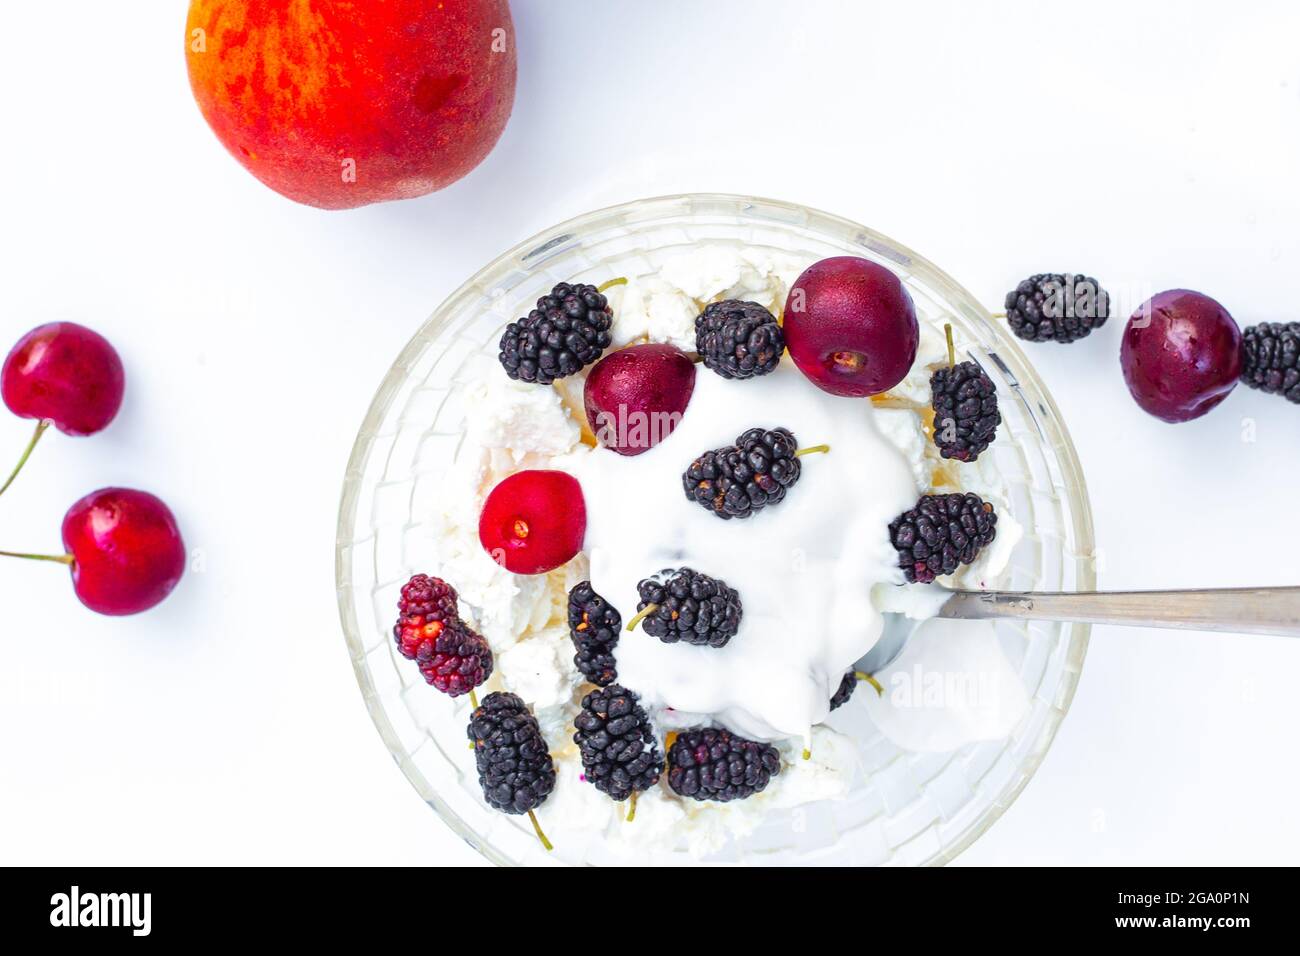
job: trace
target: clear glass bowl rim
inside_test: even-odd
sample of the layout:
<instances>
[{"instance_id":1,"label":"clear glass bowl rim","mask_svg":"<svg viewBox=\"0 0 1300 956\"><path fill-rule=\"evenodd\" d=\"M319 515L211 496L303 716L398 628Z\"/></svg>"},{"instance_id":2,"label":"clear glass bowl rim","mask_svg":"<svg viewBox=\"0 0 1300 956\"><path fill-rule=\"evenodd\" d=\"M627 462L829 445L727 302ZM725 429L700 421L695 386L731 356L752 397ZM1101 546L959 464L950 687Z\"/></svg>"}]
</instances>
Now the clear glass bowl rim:
<instances>
[{"instance_id":1,"label":"clear glass bowl rim","mask_svg":"<svg viewBox=\"0 0 1300 956\"><path fill-rule=\"evenodd\" d=\"M359 511L362 481L378 429L416 358L427 348L454 313L454 303L483 286L483 278L510 264L521 262L560 239L583 233L652 206L694 203L748 205L784 210L804 227L854 235L861 242L908 257L908 269L942 291L947 300L963 300L975 307L969 318L982 324L1002 352L1016 356L1018 377L1039 397L1050 442L1057 451L1079 555L1093 553L1095 546L1091 510L1082 467L1059 410L1046 385L1014 339L993 318L980 301L937 266L899 242L845 217L787 201L743 195L713 192L672 194L638 199L600 208L551 226L522 241L489 262L443 300L405 346L377 389L355 440L346 469L336 530L335 575L340 618L356 678L372 721L396 763L419 794L450 828L493 864L510 866L511 862L461 818L439 796L413 762L390 723L366 665L361 626L352 600L347 551ZM1047 753L1073 700L1092 630L1087 624L1073 626L1066 656L1079 665L1065 673L1057 707L1033 752L1021 764L1022 773L996 796L962 836L927 860L926 865L942 865L952 860L990 828L1026 786ZM1085 563L1078 571L1081 590L1096 588L1095 571Z\"/></svg>"}]
</instances>

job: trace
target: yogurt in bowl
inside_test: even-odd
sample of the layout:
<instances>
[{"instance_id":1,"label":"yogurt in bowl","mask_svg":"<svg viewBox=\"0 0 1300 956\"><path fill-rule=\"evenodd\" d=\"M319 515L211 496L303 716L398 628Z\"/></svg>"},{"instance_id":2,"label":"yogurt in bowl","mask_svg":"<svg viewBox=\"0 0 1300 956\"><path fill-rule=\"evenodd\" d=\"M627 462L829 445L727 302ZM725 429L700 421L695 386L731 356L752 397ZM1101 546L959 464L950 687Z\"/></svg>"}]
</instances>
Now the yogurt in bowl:
<instances>
[{"instance_id":1,"label":"yogurt in bowl","mask_svg":"<svg viewBox=\"0 0 1300 956\"><path fill-rule=\"evenodd\" d=\"M935 605L925 586L904 585L885 527L925 491L973 490L998 510L997 539L948 583L968 587L1086 587L1086 501L1067 494L1075 465L1038 441L1043 405L1024 401L1032 376L1013 346L966 312L970 303L915 282L925 263L883 260L906 277L922 324L921 348L911 375L879 402L835 397L813 387L787 360L773 374L745 382L726 381L699 366L691 402L678 427L654 449L628 459L595 447L582 413L581 373L545 387L511 382L494 360L495 337L555 280L599 282L622 274L629 284L611 289L614 347L645 340L694 347L694 318L710 300L744 297L778 312L789 284L809 263L830 253L873 251L816 227L772 220L793 206L715 213L732 200L698 198L668 203L658 217L611 225L539 271L528 293L475 285L449 302L466 321L414 342L380 418L395 424L387 460L371 490L370 529L358 528L358 500L344 500L344 621L361 629L348 602L367 578L374 622L364 641L348 633L371 708L408 775L440 812L495 860L585 863L712 861L934 862L955 851L998 809L973 787L1000 778L1011 788L1068 701L1085 637L1078 627L938 622L923 623L899 660L879 675L883 697L864 685L833 715L828 706L845 673L879 639L887 613L927 617ZM691 726L714 725L779 748L782 768L761 793L729 805L683 799L663 782L640 795L636 818L585 781L571 734L585 684L574 666L566 619L568 590L585 579L628 620L636 613L636 582L663 568L689 566L726 580L745 599L740 631L722 648L663 643L639 630L621 636L616 652L620 683L638 692L661 739ZM441 698L387 647L395 589L416 570L442 575L459 589L463 612L491 643L498 667L486 690L507 689L530 703L556 763L557 788L536 813L557 849L542 852L526 823L485 807L464 737L468 703ZM585 553L547 575L512 576L482 552L475 531L483 498L499 480L526 467L561 469L580 479L588 506ZM743 521L721 521L682 495L681 472L691 459L754 426L789 428L803 445L830 444L830 452L804 458L800 482L780 505ZM996 444L973 464L943 462L927 432L929 367L947 360L943 323L955 326L960 350L994 374L1008 416ZM367 448L349 487L366 485L376 449ZM712 218L729 220L736 236L725 242Z\"/></svg>"}]
</instances>

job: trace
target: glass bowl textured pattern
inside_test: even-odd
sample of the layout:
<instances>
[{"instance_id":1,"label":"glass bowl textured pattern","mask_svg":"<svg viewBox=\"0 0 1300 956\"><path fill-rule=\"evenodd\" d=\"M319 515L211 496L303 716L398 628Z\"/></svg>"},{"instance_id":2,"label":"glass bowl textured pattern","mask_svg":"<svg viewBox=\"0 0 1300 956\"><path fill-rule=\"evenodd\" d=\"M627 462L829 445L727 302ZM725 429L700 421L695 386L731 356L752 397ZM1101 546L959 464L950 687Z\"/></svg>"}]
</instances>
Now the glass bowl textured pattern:
<instances>
[{"instance_id":1,"label":"glass bowl textured pattern","mask_svg":"<svg viewBox=\"0 0 1300 956\"><path fill-rule=\"evenodd\" d=\"M502 815L483 803L464 731L469 707L464 698L449 700L427 686L414 666L397 655L391 633L399 588L416 571L455 577L455 569L422 566L419 545L441 469L459 453L466 405L457 375L473 353L495 353L502 328L558 281L591 281L656 272L664 258L706 242L741 244L816 258L847 254L867 257L893 270L907 286L923 323L953 323L999 389L1004 422L989 453L1008 483L1011 512L1026 531L1003 574L988 586L1020 590L1085 590L1095 587L1093 534L1087 494L1076 454L1050 395L1012 338L973 297L940 270L902 246L852 221L784 202L728 195L696 194L642 200L590 213L545 231L490 263L440 305L399 356L379 388L355 442L343 487L336 546L337 597L347 645L366 706L385 744L410 782L447 825L490 860L500 864L609 864L621 862L595 840L545 853L525 818ZM860 763L848 798L771 812L757 831L704 858L705 862L815 865L942 864L982 834L1020 793L1045 755L1075 692L1088 641L1087 625L998 623L999 641L1032 700L1010 735L943 753L908 753L877 732L865 717L837 725L855 735ZM654 846L632 862L676 865L700 862L678 846Z\"/></svg>"}]
</instances>

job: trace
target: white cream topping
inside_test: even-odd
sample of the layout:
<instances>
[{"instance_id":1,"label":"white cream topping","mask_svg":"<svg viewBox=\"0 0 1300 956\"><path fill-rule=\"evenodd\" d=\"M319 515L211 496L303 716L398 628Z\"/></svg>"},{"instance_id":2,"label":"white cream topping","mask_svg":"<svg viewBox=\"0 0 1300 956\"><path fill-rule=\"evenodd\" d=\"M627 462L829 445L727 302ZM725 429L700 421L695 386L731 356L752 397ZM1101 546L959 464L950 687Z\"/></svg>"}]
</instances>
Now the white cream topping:
<instances>
[{"instance_id":1,"label":"white cream topping","mask_svg":"<svg viewBox=\"0 0 1300 956\"><path fill-rule=\"evenodd\" d=\"M723 580L738 592L744 609L738 632L724 648L664 643L640 630L624 634L616 652L620 681L636 689L648 706L708 714L736 732L757 739L803 738L828 713L828 702L844 673L879 637L882 621L871 600L871 587L881 581L902 581L886 529L890 520L915 503L918 492L908 460L876 430L871 402L833 396L817 388L788 362L760 380L727 381L700 366L691 403L677 429L653 449L632 458L601 451L587 457L576 472L586 496L588 520L586 543L593 587L629 621L637 611L637 582L665 569L687 567ZM749 427L790 428L802 447L829 443L830 453L802 456L802 475L783 500L746 519L723 520L684 496L682 473L701 452L728 445Z\"/></svg>"}]
</instances>

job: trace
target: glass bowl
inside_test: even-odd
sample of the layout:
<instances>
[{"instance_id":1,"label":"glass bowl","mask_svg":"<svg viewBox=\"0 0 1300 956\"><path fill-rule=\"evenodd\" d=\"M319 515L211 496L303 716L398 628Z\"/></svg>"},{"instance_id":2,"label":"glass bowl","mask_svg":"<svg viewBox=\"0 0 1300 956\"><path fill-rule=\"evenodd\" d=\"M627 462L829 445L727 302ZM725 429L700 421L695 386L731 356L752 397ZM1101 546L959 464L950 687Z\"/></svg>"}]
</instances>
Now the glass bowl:
<instances>
[{"instance_id":1,"label":"glass bowl","mask_svg":"<svg viewBox=\"0 0 1300 956\"><path fill-rule=\"evenodd\" d=\"M432 692L411 664L397 655L391 633L399 588L415 572L456 574L428 565L419 547L440 471L459 452L465 411L456 373L475 353L495 354L501 329L559 280L594 281L655 272L664 257L704 242L741 244L817 258L848 254L867 257L893 270L908 287L921 322L954 324L999 389L1004 423L990 452L1008 484L1011 512L1025 530L1004 573L987 586L1023 590L1085 590L1095 588L1093 532L1088 498L1076 453L1051 397L1013 339L966 290L930 263L884 236L845 219L785 202L729 195L692 194L637 201L587 214L551 228L496 258L442 303L406 346L379 387L355 442L344 483L336 543L337 594L344 633L364 701L384 743L416 790L452 829L491 861L502 864L614 863L595 841L577 851L545 853L523 817L505 816L483 803L464 731L469 704ZM1010 735L941 753L913 753L898 748L863 719L854 726L861 765L848 798L773 811L756 833L735 840L707 860L760 864L941 864L951 859L989 827L1023 789L1047 751L1074 694L1089 639L1086 624L998 623L1000 644L1030 694L1030 705ZM667 865L698 862L679 848L654 847L633 862Z\"/></svg>"}]
</instances>

